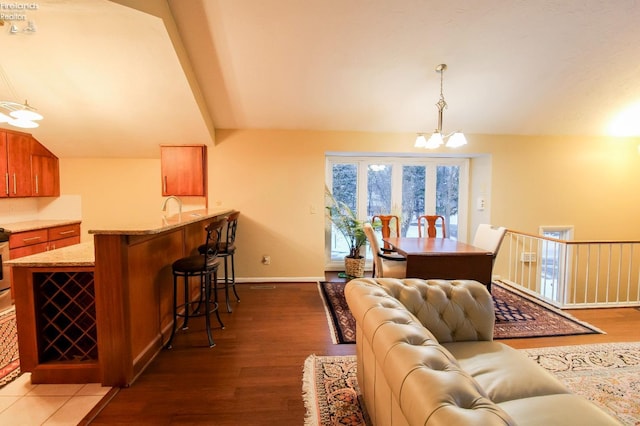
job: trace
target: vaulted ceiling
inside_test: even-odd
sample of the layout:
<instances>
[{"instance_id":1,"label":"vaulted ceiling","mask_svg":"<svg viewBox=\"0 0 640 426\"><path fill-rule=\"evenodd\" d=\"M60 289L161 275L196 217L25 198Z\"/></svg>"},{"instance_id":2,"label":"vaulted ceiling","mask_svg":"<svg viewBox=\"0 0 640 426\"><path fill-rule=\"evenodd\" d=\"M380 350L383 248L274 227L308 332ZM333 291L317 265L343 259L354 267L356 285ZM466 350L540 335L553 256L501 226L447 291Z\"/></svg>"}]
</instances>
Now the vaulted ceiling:
<instances>
[{"instance_id":1,"label":"vaulted ceiling","mask_svg":"<svg viewBox=\"0 0 640 426\"><path fill-rule=\"evenodd\" d=\"M640 3L634 0L448 0L113 0L39 0L36 10L10 11L27 19L6 20L0 29L1 65L0 100L27 101L45 116L40 127L30 131L60 157L159 157L159 143L211 143L215 128L237 128L340 130L413 133L435 129L440 82L434 66L445 62L444 93L449 108L444 113L444 131L460 129L469 134L604 135L614 115L640 100ZM22 28L32 19L38 32L9 34L11 22Z\"/></svg>"}]
</instances>

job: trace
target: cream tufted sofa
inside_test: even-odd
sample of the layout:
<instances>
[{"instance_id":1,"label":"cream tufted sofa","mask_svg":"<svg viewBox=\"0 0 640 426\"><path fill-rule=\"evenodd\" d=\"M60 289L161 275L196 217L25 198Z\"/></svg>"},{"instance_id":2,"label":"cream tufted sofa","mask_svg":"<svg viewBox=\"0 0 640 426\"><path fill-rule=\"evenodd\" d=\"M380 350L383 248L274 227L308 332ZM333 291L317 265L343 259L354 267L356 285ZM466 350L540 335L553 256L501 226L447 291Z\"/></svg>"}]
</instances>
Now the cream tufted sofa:
<instances>
[{"instance_id":1,"label":"cream tufted sofa","mask_svg":"<svg viewBox=\"0 0 640 426\"><path fill-rule=\"evenodd\" d=\"M373 279L364 278L350 281L345 288L346 299L357 323L358 381L368 413L374 425L440 425L444 426L459 425L599 425L620 424L615 419L582 397L572 394L553 376L517 350L493 341L494 312L492 299L485 286L475 281L459 280L455 281L383 278Z\"/></svg>"}]
</instances>

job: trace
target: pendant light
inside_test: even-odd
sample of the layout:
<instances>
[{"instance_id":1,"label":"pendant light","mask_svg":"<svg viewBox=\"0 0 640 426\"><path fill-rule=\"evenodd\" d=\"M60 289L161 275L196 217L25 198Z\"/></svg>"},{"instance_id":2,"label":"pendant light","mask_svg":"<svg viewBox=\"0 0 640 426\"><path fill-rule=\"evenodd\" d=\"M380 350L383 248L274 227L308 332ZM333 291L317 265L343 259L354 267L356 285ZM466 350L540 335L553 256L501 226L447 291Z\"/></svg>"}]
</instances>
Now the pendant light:
<instances>
[{"instance_id":1,"label":"pendant light","mask_svg":"<svg viewBox=\"0 0 640 426\"><path fill-rule=\"evenodd\" d=\"M467 144L467 141L463 133L459 131L453 132L445 135L442 131L443 113L444 110L447 106L443 93L443 76L444 72L447 68L447 64L439 64L435 69L436 72L440 73L440 98L436 105L438 109L438 128L427 138L424 133L419 133L416 139L415 147L430 149L435 149L446 143L445 147L456 148Z\"/></svg>"}]
</instances>

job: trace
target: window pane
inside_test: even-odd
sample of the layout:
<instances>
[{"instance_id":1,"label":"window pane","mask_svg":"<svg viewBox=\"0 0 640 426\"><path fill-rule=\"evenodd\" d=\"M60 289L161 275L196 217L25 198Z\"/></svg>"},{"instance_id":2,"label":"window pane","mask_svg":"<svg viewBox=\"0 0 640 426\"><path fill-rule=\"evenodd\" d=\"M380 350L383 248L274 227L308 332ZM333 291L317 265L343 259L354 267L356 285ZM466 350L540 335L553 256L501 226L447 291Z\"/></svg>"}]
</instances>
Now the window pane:
<instances>
[{"instance_id":1,"label":"window pane","mask_svg":"<svg viewBox=\"0 0 640 426\"><path fill-rule=\"evenodd\" d=\"M392 204L391 183L391 179L392 167L383 164L379 165L371 164L367 169L367 174L368 186L367 191L368 195L367 200L367 216L370 218L375 215L384 214L392 214L391 209Z\"/></svg>"},{"instance_id":2,"label":"window pane","mask_svg":"<svg viewBox=\"0 0 640 426\"><path fill-rule=\"evenodd\" d=\"M402 215L401 236L418 237L417 218L425 212L425 184L426 166L403 166L402 185Z\"/></svg>"},{"instance_id":3,"label":"window pane","mask_svg":"<svg viewBox=\"0 0 640 426\"><path fill-rule=\"evenodd\" d=\"M331 190L335 200L346 203L354 212L357 212L357 181L358 169L357 164L334 164L332 168L332 186ZM331 260L340 260L349 254L348 244L344 236L332 224L331 231L331 249Z\"/></svg>"},{"instance_id":4,"label":"window pane","mask_svg":"<svg viewBox=\"0 0 640 426\"><path fill-rule=\"evenodd\" d=\"M437 168L436 214L444 216L447 230L448 237L452 239L458 239L458 207L459 185L459 166L447 166L439 165Z\"/></svg>"}]
</instances>

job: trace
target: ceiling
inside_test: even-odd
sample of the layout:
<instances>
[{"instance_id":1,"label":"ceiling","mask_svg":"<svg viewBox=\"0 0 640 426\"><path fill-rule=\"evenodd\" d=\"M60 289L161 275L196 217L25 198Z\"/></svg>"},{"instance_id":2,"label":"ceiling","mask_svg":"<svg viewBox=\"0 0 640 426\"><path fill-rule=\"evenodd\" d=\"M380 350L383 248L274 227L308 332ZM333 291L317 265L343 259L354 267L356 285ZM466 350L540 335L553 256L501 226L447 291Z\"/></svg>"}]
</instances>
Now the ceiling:
<instances>
[{"instance_id":1,"label":"ceiling","mask_svg":"<svg viewBox=\"0 0 640 426\"><path fill-rule=\"evenodd\" d=\"M0 80L0 100L27 101L46 117L39 128L30 131L60 157L159 157L159 143L210 143L215 128L343 130L382 132L428 132L436 128L440 80L434 66L443 62L449 66L444 75L444 95L449 106L444 115L444 131L463 130L466 134L604 135L614 115L640 100L640 2L633 0L447 0L125 0L39 0L38 9L22 12L37 25L37 33L8 34L9 21L0 27L1 63L8 84Z\"/></svg>"}]
</instances>

